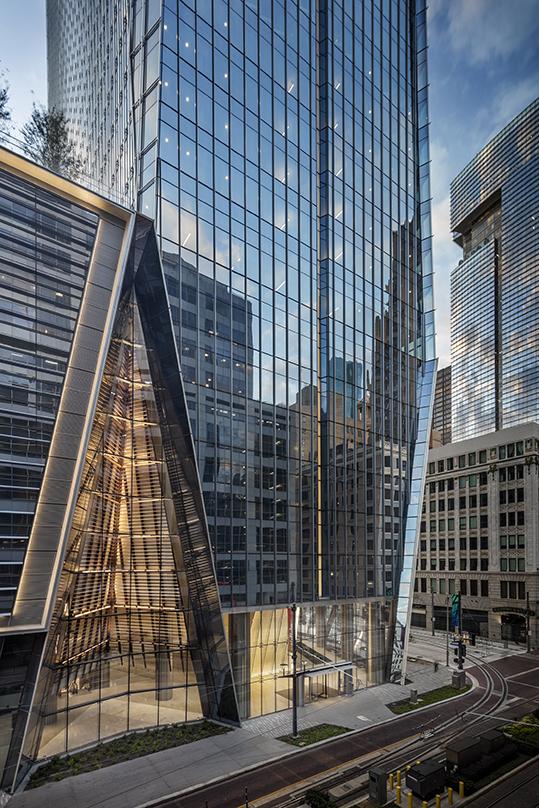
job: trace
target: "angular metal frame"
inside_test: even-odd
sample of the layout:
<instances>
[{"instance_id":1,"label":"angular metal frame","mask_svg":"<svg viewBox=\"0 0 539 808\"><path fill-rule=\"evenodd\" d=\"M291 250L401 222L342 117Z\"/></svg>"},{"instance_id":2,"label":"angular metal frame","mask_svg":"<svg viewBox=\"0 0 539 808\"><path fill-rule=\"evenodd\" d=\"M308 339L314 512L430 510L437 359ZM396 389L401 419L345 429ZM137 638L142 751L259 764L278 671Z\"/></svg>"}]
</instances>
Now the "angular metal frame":
<instances>
[{"instance_id":1,"label":"angular metal frame","mask_svg":"<svg viewBox=\"0 0 539 808\"><path fill-rule=\"evenodd\" d=\"M144 217L125 212L127 221L112 221L107 212L100 221L65 380L24 567L13 613L8 623L0 626L0 636L35 634L37 643L31 675L29 671L10 744L2 785L7 790L15 784L30 723L36 730L39 720L35 712L44 681L38 684L57 598L62 596L62 571L108 351L126 296L135 295L145 340L179 537L172 548L182 598L192 607L187 611L188 635L193 638L192 658L204 716L232 724L239 724L239 715L204 506L168 301L153 223Z\"/></svg>"}]
</instances>

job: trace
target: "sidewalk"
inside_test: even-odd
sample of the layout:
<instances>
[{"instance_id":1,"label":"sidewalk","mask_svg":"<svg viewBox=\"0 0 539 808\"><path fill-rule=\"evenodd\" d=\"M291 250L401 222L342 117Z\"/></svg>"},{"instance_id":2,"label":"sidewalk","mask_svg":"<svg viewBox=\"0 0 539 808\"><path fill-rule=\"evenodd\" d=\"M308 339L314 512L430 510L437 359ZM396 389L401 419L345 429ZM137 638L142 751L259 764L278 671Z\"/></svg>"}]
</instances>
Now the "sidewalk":
<instances>
[{"instance_id":1,"label":"sidewalk","mask_svg":"<svg viewBox=\"0 0 539 808\"><path fill-rule=\"evenodd\" d=\"M282 712L245 721L242 727L227 734L206 739L70 778L15 795L9 803L10 808L42 808L50 806L57 808L134 808L268 761L302 750L275 739L291 731L291 709ZM408 697L411 688L392 684L385 684L357 692L353 696L318 701L299 709L299 729L323 723L332 723L352 729L365 728L395 717L385 704ZM448 684L451 673L443 666L435 673L432 665L410 662L407 675L420 693Z\"/></svg>"},{"instance_id":2,"label":"sidewalk","mask_svg":"<svg viewBox=\"0 0 539 808\"><path fill-rule=\"evenodd\" d=\"M445 666L446 654L446 631L436 630L435 636L428 630L412 627L408 654L408 658L426 662L437 661ZM497 642L480 637L477 637L475 646L467 645L467 653L486 662L492 662L510 656L527 653L525 645L509 642L507 648L503 642ZM454 657L453 648L449 648L450 664ZM450 642L453 636L450 635Z\"/></svg>"}]
</instances>

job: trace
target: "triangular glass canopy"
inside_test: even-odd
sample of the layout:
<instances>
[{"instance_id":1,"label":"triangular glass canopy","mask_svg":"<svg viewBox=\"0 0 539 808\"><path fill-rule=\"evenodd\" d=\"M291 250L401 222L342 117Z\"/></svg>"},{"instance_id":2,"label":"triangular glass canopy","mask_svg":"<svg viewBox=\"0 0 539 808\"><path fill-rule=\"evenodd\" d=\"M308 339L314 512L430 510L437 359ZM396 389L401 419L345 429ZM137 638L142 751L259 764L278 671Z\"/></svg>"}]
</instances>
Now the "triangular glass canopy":
<instances>
[{"instance_id":1,"label":"triangular glass canopy","mask_svg":"<svg viewBox=\"0 0 539 808\"><path fill-rule=\"evenodd\" d=\"M29 758L60 754L131 729L209 717L237 723L238 716L191 436L153 230L136 241L117 313L101 381L43 660L38 680L26 750Z\"/></svg>"}]
</instances>

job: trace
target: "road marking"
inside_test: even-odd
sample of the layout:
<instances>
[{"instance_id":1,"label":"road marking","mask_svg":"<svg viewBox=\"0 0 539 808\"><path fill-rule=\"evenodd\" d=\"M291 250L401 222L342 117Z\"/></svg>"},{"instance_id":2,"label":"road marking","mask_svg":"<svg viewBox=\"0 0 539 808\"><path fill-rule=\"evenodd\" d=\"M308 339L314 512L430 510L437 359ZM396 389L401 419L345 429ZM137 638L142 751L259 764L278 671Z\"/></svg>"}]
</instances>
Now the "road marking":
<instances>
[{"instance_id":1,"label":"road marking","mask_svg":"<svg viewBox=\"0 0 539 808\"><path fill-rule=\"evenodd\" d=\"M539 671L539 666L533 668L514 674L510 676L506 677L505 676L506 680L511 680L521 676L523 676L535 671Z\"/></svg>"},{"instance_id":2,"label":"road marking","mask_svg":"<svg viewBox=\"0 0 539 808\"><path fill-rule=\"evenodd\" d=\"M373 720L363 715L359 715L355 717L361 721L370 722Z\"/></svg>"},{"instance_id":3,"label":"road marking","mask_svg":"<svg viewBox=\"0 0 539 808\"><path fill-rule=\"evenodd\" d=\"M527 687L537 689L539 689L539 686L523 682L517 682L513 683L516 684L520 687ZM518 696L515 698L519 698Z\"/></svg>"}]
</instances>

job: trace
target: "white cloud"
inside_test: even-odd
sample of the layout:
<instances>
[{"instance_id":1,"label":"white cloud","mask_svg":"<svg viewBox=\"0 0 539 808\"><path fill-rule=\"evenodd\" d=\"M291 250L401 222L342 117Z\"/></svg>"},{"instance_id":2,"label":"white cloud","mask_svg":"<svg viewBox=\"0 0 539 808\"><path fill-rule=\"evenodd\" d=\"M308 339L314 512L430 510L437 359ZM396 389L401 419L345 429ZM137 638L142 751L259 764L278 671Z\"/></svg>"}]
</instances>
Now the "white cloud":
<instances>
[{"instance_id":1,"label":"white cloud","mask_svg":"<svg viewBox=\"0 0 539 808\"><path fill-rule=\"evenodd\" d=\"M452 0L447 5L448 36L450 45L454 51L461 52L470 64L483 64L498 58L504 59L518 50L525 40L529 39L539 27L539 18L537 0L477 0ZM436 4L435 17L439 14L439 4Z\"/></svg>"},{"instance_id":2,"label":"white cloud","mask_svg":"<svg viewBox=\"0 0 539 808\"><path fill-rule=\"evenodd\" d=\"M539 95L539 72L526 77L515 83L507 83L501 86L495 95L489 110L490 114L488 124L489 132L486 138L487 141L506 125Z\"/></svg>"},{"instance_id":3,"label":"white cloud","mask_svg":"<svg viewBox=\"0 0 539 808\"><path fill-rule=\"evenodd\" d=\"M437 350L441 367L450 363L450 275L452 270L457 264L461 256L461 249L453 242L450 229L449 208L449 195L447 195L438 202L432 205L431 214L432 218L434 271L434 287L436 311Z\"/></svg>"}]
</instances>

